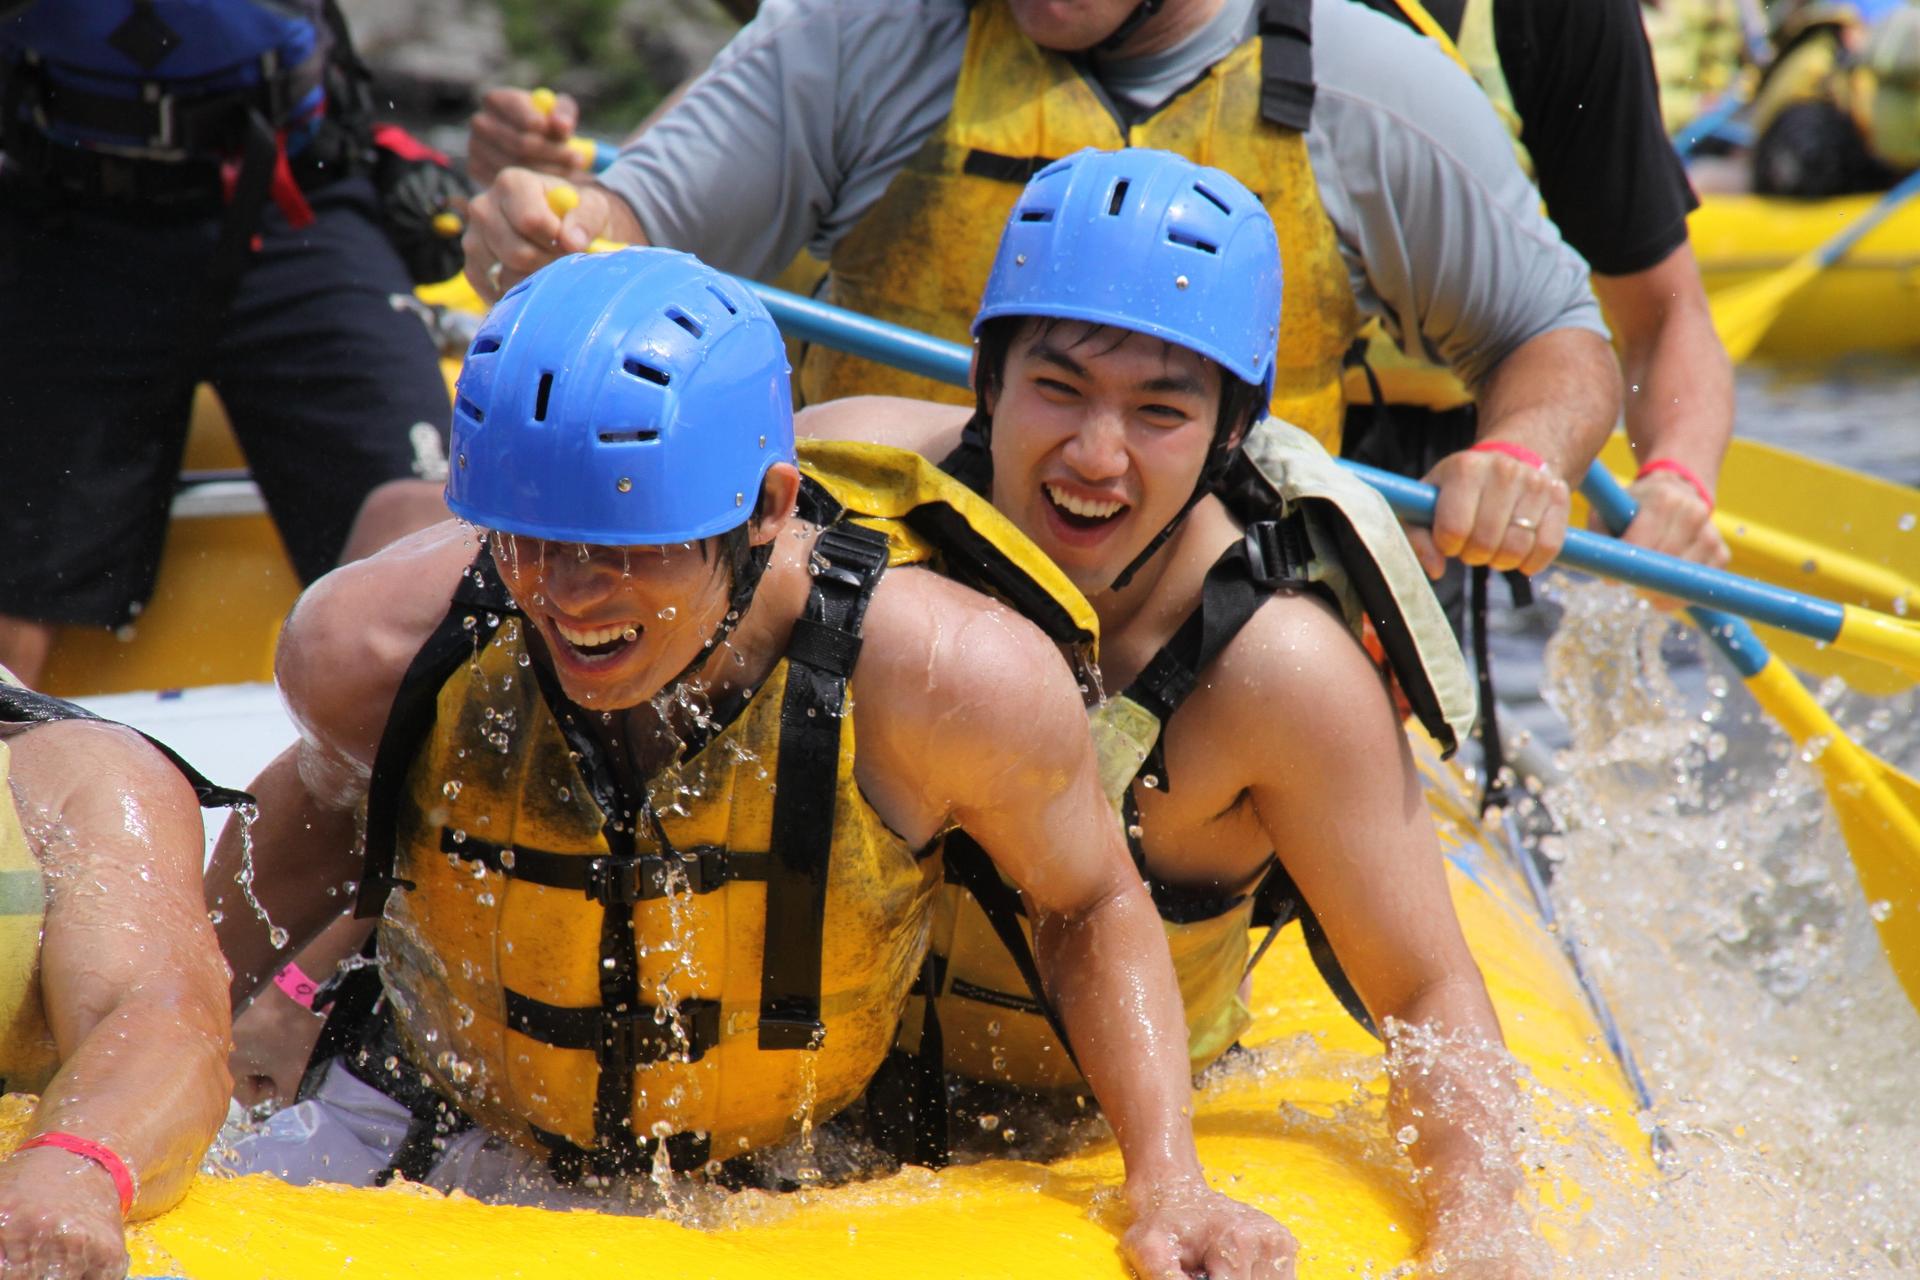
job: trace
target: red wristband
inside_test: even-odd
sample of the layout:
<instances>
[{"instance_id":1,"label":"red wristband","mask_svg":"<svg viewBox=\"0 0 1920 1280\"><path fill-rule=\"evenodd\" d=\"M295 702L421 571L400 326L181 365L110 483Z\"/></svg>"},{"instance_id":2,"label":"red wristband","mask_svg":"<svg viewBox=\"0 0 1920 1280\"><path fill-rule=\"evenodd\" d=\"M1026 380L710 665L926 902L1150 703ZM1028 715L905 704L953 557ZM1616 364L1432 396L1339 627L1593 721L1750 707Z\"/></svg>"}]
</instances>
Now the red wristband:
<instances>
[{"instance_id":1,"label":"red wristband","mask_svg":"<svg viewBox=\"0 0 1920 1280\"><path fill-rule=\"evenodd\" d=\"M1488 440L1475 443L1469 451L1497 453L1514 459L1541 471L1549 470L1545 460L1538 454L1522 445L1500 440Z\"/></svg>"},{"instance_id":2,"label":"red wristband","mask_svg":"<svg viewBox=\"0 0 1920 1280\"><path fill-rule=\"evenodd\" d=\"M29 1138L16 1148L15 1154L35 1148L56 1148L95 1162L105 1170L112 1179L118 1193L123 1216L130 1211L136 1196L136 1184L133 1174L123 1160L106 1145L65 1132L51 1131Z\"/></svg>"},{"instance_id":3,"label":"red wristband","mask_svg":"<svg viewBox=\"0 0 1920 1280\"><path fill-rule=\"evenodd\" d=\"M302 1007L311 1010L319 986L300 969L296 962L289 962L275 976L273 984L289 998Z\"/></svg>"},{"instance_id":4,"label":"red wristband","mask_svg":"<svg viewBox=\"0 0 1920 1280\"><path fill-rule=\"evenodd\" d=\"M1641 467L1635 477L1636 481L1652 474L1663 472L1674 474L1691 486L1711 513L1716 505L1714 494L1690 468L1675 459L1653 459Z\"/></svg>"}]
</instances>

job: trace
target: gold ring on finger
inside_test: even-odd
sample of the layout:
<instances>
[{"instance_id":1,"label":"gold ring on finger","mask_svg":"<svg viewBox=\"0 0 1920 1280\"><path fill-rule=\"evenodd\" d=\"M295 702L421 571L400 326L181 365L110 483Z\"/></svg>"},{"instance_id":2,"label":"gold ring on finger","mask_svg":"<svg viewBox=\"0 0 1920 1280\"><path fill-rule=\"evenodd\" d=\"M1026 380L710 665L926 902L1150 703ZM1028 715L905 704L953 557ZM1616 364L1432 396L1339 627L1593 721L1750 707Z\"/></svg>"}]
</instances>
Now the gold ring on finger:
<instances>
[{"instance_id":1,"label":"gold ring on finger","mask_svg":"<svg viewBox=\"0 0 1920 1280\"><path fill-rule=\"evenodd\" d=\"M504 262L496 261L487 268L486 277L491 289L497 293L502 289L502 276L504 268Z\"/></svg>"},{"instance_id":2,"label":"gold ring on finger","mask_svg":"<svg viewBox=\"0 0 1920 1280\"><path fill-rule=\"evenodd\" d=\"M1536 530L1540 523L1538 519L1515 515L1511 521L1511 525L1530 531Z\"/></svg>"}]
</instances>

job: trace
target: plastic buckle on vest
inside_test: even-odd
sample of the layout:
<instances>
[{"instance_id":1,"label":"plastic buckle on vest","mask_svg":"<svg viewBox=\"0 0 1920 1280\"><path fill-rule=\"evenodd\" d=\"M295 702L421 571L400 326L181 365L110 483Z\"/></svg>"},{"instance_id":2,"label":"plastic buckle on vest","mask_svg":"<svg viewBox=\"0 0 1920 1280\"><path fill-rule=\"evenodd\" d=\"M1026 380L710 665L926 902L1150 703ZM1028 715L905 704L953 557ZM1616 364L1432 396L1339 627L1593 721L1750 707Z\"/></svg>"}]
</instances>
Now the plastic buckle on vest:
<instances>
[{"instance_id":1,"label":"plastic buckle on vest","mask_svg":"<svg viewBox=\"0 0 1920 1280\"><path fill-rule=\"evenodd\" d=\"M629 907L647 898L661 896L658 892L649 895L644 890L647 877L645 864L650 860L658 864L658 859L622 859L610 857L595 857L588 862L585 893L604 907Z\"/></svg>"},{"instance_id":2,"label":"plastic buckle on vest","mask_svg":"<svg viewBox=\"0 0 1920 1280\"><path fill-rule=\"evenodd\" d=\"M818 1014L818 1006L812 1003L794 1000L779 1003L771 1012L763 1008L759 1021L758 1036L759 1047L763 1050L817 1050L824 1042L826 1030Z\"/></svg>"},{"instance_id":3,"label":"plastic buckle on vest","mask_svg":"<svg viewBox=\"0 0 1920 1280\"><path fill-rule=\"evenodd\" d=\"M1256 521L1246 527L1245 544L1250 573L1254 582L1261 586L1308 581L1311 561L1311 547L1301 545L1306 541L1297 512L1275 520Z\"/></svg>"},{"instance_id":4,"label":"plastic buckle on vest","mask_svg":"<svg viewBox=\"0 0 1920 1280\"><path fill-rule=\"evenodd\" d=\"M699 1061L719 1040L719 1002L706 999L691 999L680 1002L664 1020L654 1006L643 1006L625 1011L602 1011L598 1057L603 1069L626 1074L637 1067L668 1060Z\"/></svg>"}]
</instances>

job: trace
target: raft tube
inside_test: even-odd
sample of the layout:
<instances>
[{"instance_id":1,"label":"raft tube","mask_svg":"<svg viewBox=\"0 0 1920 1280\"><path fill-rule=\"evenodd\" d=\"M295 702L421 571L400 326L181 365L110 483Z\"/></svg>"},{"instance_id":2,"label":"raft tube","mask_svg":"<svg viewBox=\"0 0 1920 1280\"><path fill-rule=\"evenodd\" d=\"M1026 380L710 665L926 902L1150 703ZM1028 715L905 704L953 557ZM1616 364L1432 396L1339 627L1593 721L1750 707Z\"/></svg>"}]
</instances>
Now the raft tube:
<instances>
[{"instance_id":1,"label":"raft tube","mask_svg":"<svg viewBox=\"0 0 1920 1280\"><path fill-rule=\"evenodd\" d=\"M752 1192L729 1197L716 1216L737 1224L703 1230L660 1219L486 1205L409 1186L375 1190L288 1186L266 1177L200 1176L180 1206L129 1231L135 1275L211 1280L330 1280L344 1273L450 1280L487 1276L623 1277L646 1273L717 1280L938 1277L943 1280L1126 1276L1116 1243L1124 1224L1121 1157L1109 1140L1048 1163L996 1157L934 1173L912 1168L863 1182L780 1195ZM1207 1076L1195 1098L1200 1157L1217 1186L1274 1214L1300 1239L1300 1277L1381 1275L1419 1250L1421 1213L1411 1165L1388 1130L1380 1046L1341 1009L1314 969L1296 927L1286 929L1255 971L1252 1025L1239 1052ZM1560 942L1545 923L1516 851L1480 823L1462 780L1416 732L1415 748L1447 858L1452 895L1498 1011L1508 1047L1529 1072L1536 1130L1591 1149L1579 1168L1607 1168L1636 1182L1654 1172L1632 1084ZM263 763L292 732L268 687L96 699L99 709L170 734L188 751L200 735L250 747ZM1535 1186L1549 1240L1574 1230L1568 1219L1602 1189L1570 1186L1565 1168L1552 1161ZM17 1095L0 1102L0 1147L11 1148L31 1113L32 1099ZM706 1191L700 1203L711 1220L718 1192Z\"/></svg>"}]
</instances>

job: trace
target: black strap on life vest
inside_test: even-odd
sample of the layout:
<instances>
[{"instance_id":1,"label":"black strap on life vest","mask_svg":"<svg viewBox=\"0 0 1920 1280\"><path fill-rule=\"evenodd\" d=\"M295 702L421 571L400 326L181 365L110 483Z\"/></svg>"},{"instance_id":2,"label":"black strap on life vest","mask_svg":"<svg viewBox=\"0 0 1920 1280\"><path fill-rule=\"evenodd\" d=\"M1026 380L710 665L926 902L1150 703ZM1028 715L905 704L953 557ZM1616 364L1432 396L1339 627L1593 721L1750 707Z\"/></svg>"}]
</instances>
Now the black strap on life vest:
<instances>
[{"instance_id":1,"label":"black strap on life vest","mask_svg":"<svg viewBox=\"0 0 1920 1280\"><path fill-rule=\"evenodd\" d=\"M1371 1015L1340 963L1323 927L1285 868L1276 857L1255 893L1253 924L1266 926L1267 932L1248 961L1247 973L1251 974L1286 924L1299 920L1309 955L1327 986L1350 1016L1377 1039L1380 1034Z\"/></svg>"},{"instance_id":2,"label":"black strap on life vest","mask_svg":"<svg viewBox=\"0 0 1920 1280\"><path fill-rule=\"evenodd\" d=\"M132 728L106 719L72 702L10 684L0 683L0 724L32 725L68 721L86 721ZM192 788L201 808L235 808L254 804L254 797L247 792L220 786L211 782L166 744L138 730L132 730L162 754L181 774Z\"/></svg>"},{"instance_id":3,"label":"black strap on life vest","mask_svg":"<svg viewBox=\"0 0 1920 1280\"><path fill-rule=\"evenodd\" d=\"M1311 20L1312 0L1262 0L1258 27L1261 40L1261 117L1271 123L1299 132L1305 132L1310 123L1315 94L1313 74Z\"/></svg>"},{"instance_id":4,"label":"black strap on life vest","mask_svg":"<svg viewBox=\"0 0 1920 1280\"><path fill-rule=\"evenodd\" d=\"M1148 789L1172 790L1164 757L1165 726L1196 685L1199 677L1249 621L1270 596L1283 587L1308 589L1312 548L1302 515L1294 511L1247 525L1244 537L1220 554L1202 581L1199 603L1124 691L1124 695L1153 714L1163 727L1136 776Z\"/></svg>"},{"instance_id":5,"label":"black strap on life vest","mask_svg":"<svg viewBox=\"0 0 1920 1280\"><path fill-rule=\"evenodd\" d=\"M788 670L782 708L768 884L758 1043L761 1050L817 1050L825 1033L820 1010L821 954L847 684L860 652L863 616L889 559L884 533L845 521L822 530L814 544L813 585L801 617L795 620L787 652Z\"/></svg>"}]
</instances>

